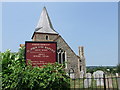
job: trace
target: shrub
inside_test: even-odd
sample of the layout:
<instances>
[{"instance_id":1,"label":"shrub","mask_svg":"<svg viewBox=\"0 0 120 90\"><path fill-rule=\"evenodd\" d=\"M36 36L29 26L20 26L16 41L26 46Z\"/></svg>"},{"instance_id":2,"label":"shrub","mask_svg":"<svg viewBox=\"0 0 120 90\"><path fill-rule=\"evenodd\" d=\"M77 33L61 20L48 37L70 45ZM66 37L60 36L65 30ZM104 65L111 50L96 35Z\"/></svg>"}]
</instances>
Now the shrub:
<instances>
[{"instance_id":1,"label":"shrub","mask_svg":"<svg viewBox=\"0 0 120 90\"><path fill-rule=\"evenodd\" d=\"M117 67L117 72L120 73L120 64L118 64Z\"/></svg>"},{"instance_id":2,"label":"shrub","mask_svg":"<svg viewBox=\"0 0 120 90\"><path fill-rule=\"evenodd\" d=\"M10 50L8 50L5 52L0 54L1 55L2 65L2 88L5 89L15 89L19 90L26 89L34 89L36 90L46 88L50 89L51 88L69 88L70 84L69 83L69 78L66 74L64 70L64 66L63 64L59 64L57 63L44 65L42 68L37 67L33 67L30 65L26 65L24 58L24 48L20 48L19 52L17 53L11 53Z\"/></svg>"}]
</instances>

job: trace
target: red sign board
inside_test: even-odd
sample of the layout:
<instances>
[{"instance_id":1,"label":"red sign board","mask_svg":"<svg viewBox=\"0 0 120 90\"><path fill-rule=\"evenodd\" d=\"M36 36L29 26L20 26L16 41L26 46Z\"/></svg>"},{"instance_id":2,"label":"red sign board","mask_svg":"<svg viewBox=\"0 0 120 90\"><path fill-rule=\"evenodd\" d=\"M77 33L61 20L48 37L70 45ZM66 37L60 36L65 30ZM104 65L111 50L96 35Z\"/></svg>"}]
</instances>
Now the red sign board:
<instances>
[{"instance_id":1,"label":"red sign board","mask_svg":"<svg viewBox=\"0 0 120 90\"><path fill-rule=\"evenodd\" d=\"M30 62L31 60L32 66L40 66L44 65L48 63L55 63L56 62L57 54L56 52L57 48L56 42L40 42L26 41L25 45L26 49L25 48L26 52L25 50L26 54L25 53L26 57L25 55L26 59L26 61L27 65L29 60Z\"/></svg>"}]
</instances>

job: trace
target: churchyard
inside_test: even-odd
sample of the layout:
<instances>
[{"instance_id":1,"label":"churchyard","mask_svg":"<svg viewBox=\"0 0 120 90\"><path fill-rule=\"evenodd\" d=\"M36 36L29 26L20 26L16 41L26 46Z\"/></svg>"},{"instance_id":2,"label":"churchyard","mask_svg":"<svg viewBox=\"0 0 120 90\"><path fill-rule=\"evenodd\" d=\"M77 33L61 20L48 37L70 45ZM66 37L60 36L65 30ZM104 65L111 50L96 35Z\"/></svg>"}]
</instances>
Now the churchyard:
<instances>
[{"instance_id":1,"label":"churchyard","mask_svg":"<svg viewBox=\"0 0 120 90\"><path fill-rule=\"evenodd\" d=\"M40 68L36 67L34 68L31 66L26 66L24 59L24 48L20 48L20 50L16 53L11 53L10 50L5 51L7 52L1 53L0 54L1 58L0 60L3 60L1 61L2 67L2 71L0 74L0 75L2 78L2 88L5 89L24 89L26 88L38 90L36 89L41 88L68 88L91 89L105 89L103 90L112 89L119 90L120 88L120 77L117 71L113 73L110 73L110 71L106 72L103 69L94 71L94 68L92 74L88 69L86 74L85 72L85 74L81 72L81 74L80 78L74 78L74 73L70 73L66 75L66 74L64 71L65 66L61 64L57 64L44 66L44 68ZM117 70L117 69L118 68L114 69ZM119 72L119 67L118 70Z\"/></svg>"},{"instance_id":2,"label":"churchyard","mask_svg":"<svg viewBox=\"0 0 120 90\"><path fill-rule=\"evenodd\" d=\"M120 78L120 75L119 77L118 73L113 74L107 73L102 72L104 71L99 70L97 72L96 70L93 74L89 73L86 73L86 75L83 75L83 77L75 79L76 78L73 78L69 81L71 82L70 85L71 88L75 88L86 89L91 89L89 90L94 89L104 89L104 90L108 89L112 89L119 90L120 88L120 83L119 85L120 81L119 82Z\"/></svg>"}]
</instances>

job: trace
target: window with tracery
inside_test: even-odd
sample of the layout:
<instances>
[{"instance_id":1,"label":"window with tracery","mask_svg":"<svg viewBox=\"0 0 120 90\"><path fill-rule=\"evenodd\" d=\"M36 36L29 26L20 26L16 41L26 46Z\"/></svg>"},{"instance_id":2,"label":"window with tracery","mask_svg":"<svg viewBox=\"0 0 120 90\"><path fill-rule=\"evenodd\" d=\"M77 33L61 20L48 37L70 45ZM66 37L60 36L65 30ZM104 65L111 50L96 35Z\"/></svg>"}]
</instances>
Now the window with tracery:
<instances>
[{"instance_id":1,"label":"window with tracery","mask_svg":"<svg viewBox=\"0 0 120 90\"><path fill-rule=\"evenodd\" d=\"M57 52L57 62L61 64L65 62L66 60L66 52L60 48Z\"/></svg>"}]
</instances>

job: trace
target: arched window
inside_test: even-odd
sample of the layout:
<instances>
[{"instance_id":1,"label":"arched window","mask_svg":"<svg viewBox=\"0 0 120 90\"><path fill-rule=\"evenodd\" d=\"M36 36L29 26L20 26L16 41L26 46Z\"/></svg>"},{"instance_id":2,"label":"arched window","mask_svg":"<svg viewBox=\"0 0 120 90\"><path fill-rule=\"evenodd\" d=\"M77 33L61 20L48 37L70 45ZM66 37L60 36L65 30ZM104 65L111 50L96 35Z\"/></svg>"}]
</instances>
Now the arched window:
<instances>
[{"instance_id":1,"label":"arched window","mask_svg":"<svg viewBox=\"0 0 120 90\"><path fill-rule=\"evenodd\" d=\"M80 66L80 72L82 70L82 66Z\"/></svg>"},{"instance_id":2,"label":"arched window","mask_svg":"<svg viewBox=\"0 0 120 90\"><path fill-rule=\"evenodd\" d=\"M82 60L79 61L82 62Z\"/></svg>"},{"instance_id":3,"label":"arched window","mask_svg":"<svg viewBox=\"0 0 120 90\"><path fill-rule=\"evenodd\" d=\"M47 34L46 36L46 40L49 40L49 36Z\"/></svg>"},{"instance_id":4,"label":"arched window","mask_svg":"<svg viewBox=\"0 0 120 90\"><path fill-rule=\"evenodd\" d=\"M62 53L62 58L63 56L62 60L63 58L63 62L65 62L65 53Z\"/></svg>"},{"instance_id":5,"label":"arched window","mask_svg":"<svg viewBox=\"0 0 120 90\"><path fill-rule=\"evenodd\" d=\"M59 53L58 57L59 55L59 62L61 65L62 60L61 62L61 53Z\"/></svg>"},{"instance_id":6,"label":"arched window","mask_svg":"<svg viewBox=\"0 0 120 90\"><path fill-rule=\"evenodd\" d=\"M66 52L60 48L57 52L57 56L58 58L57 59L58 63L62 64L62 63L66 62Z\"/></svg>"}]
</instances>

